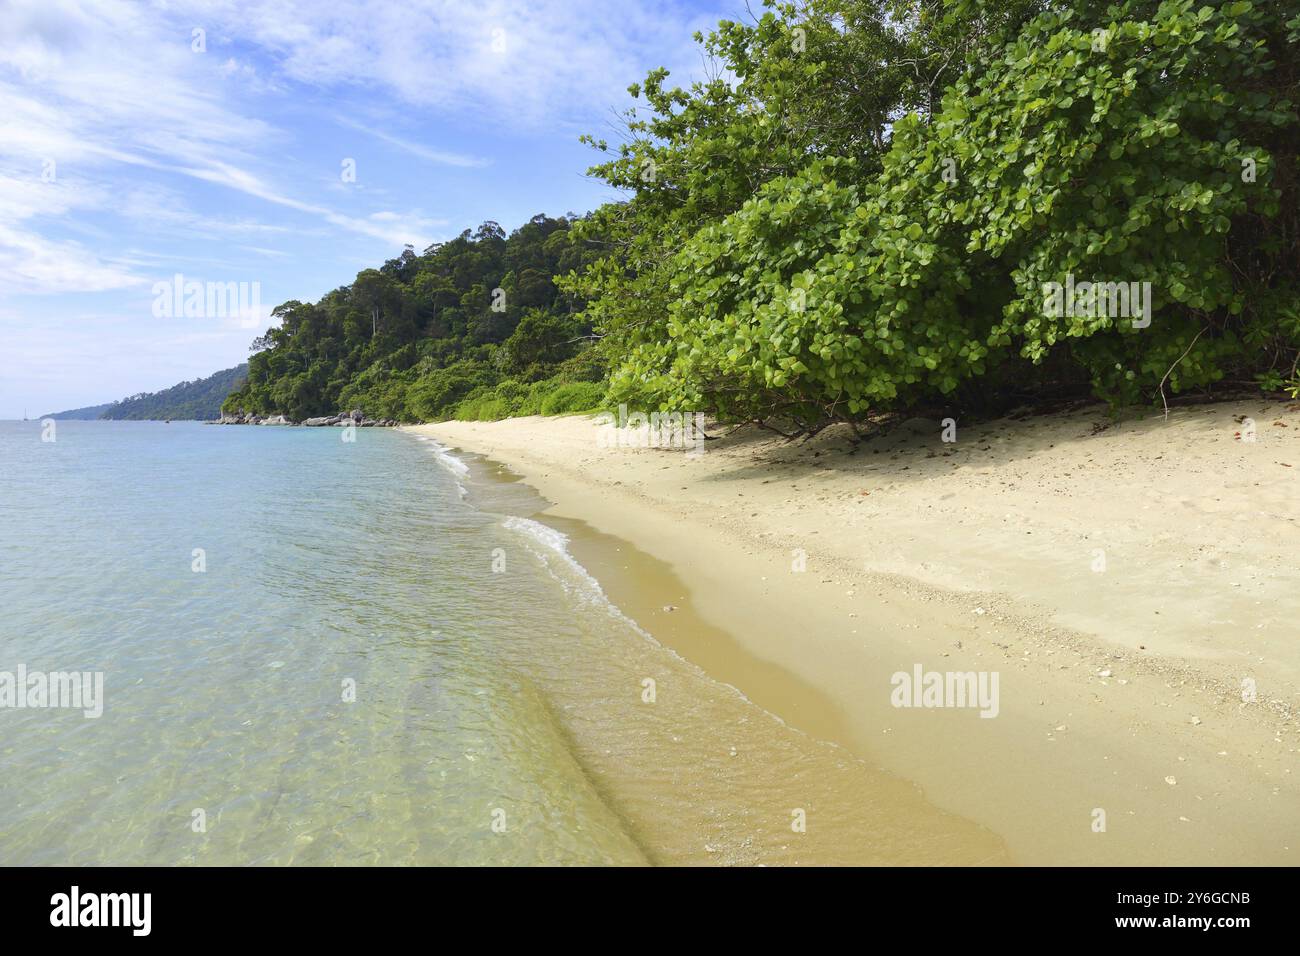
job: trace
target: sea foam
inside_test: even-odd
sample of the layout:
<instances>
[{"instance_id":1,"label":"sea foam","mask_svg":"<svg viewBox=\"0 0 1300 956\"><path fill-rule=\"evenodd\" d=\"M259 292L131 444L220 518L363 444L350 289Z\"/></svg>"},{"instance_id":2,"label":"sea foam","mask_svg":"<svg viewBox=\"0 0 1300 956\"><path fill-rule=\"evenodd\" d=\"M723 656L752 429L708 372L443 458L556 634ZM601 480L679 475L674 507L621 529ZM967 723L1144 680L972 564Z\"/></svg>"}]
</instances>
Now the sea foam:
<instances>
[{"instance_id":1,"label":"sea foam","mask_svg":"<svg viewBox=\"0 0 1300 956\"><path fill-rule=\"evenodd\" d=\"M449 452L447 447L436 440L425 436L417 436L418 440L429 442L432 446L436 461L456 478L456 486L461 498L467 497L468 491L460 480L468 476L469 468L464 461Z\"/></svg>"},{"instance_id":2,"label":"sea foam","mask_svg":"<svg viewBox=\"0 0 1300 956\"><path fill-rule=\"evenodd\" d=\"M569 551L569 535L534 520L510 515L503 522L503 527L521 534L532 545L529 549L565 590L592 604L605 609L609 615L621 621L646 638L658 644L652 636L624 613L610 600L597 580ZM572 580L556 573L551 562L556 558L571 574Z\"/></svg>"}]
</instances>

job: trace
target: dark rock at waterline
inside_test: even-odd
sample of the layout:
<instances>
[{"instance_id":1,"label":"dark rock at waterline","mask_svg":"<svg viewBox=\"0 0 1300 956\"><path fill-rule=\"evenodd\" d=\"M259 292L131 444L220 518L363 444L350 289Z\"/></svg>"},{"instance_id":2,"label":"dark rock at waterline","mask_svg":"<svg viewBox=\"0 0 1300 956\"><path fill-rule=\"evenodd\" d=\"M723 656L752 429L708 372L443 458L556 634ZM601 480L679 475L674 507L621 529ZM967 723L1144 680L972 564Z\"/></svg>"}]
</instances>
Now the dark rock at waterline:
<instances>
[{"instance_id":1,"label":"dark rock at waterline","mask_svg":"<svg viewBox=\"0 0 1300 956\"><path fill-rule=\"evenodd\" d=\"M364 427L396 427L399 423L393 419L367 419L360 410L354 410L334 416L325 416L308 418L301 422L296 422L282 414L263 417L254 414L241 412L233 413L223 413L220 418L208 423L213 424L276 425L301 425L311 427L347 426Z\"/></svg>"}]
</instances>

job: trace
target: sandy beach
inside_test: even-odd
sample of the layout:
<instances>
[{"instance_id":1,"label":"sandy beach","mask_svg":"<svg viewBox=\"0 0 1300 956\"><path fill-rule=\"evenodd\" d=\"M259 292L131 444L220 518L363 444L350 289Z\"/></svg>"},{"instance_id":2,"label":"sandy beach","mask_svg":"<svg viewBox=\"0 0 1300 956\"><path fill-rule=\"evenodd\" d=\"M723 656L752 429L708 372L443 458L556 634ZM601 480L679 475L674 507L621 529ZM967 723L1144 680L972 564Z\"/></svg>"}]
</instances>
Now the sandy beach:
<instances>
[{"instance_id":1,"label":"sandy beach","mask_svg":"<svg viewBox=\"0 0 1300 956\"><path fill-rule=\"evenodd\" d=\"M759 429L713 429L701 455L668 448L603 447L592 417L524 418L492 423L447 422L413 429L522 478L552 504L535 517L570 533L574 552L624 610L667 646L793 726L912 783L931 804L986 828L1006 843L1007 862L1022 864L1293 864L1300 860L1300 792L1294 712L1300 700L1296 523L1300 508L1300 405L1252 401L1186 407L1116 422L1100 408L956 426L955 441L944 442L941 422L916 418L858 444L840 429L794 443ZM996 673L999 705L987 720L973 707L897 707L891 675L921 671ZM619 558L623 549L650 557L671 572L656 577Z\"/></svg>"}]
</instances>

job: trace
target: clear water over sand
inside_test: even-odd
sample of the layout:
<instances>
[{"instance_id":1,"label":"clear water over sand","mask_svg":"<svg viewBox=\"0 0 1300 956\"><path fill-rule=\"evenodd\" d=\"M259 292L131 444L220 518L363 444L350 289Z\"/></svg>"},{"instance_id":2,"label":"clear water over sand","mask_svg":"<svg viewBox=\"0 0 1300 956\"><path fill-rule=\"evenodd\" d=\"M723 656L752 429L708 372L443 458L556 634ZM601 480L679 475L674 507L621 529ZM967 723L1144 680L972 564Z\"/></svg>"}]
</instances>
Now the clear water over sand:
<instances>
[{"instance_id":1,"label":"clear water over sand","mask_svg":"<svg viewBox=\"0 0 1300 956\"><path fill-rule=\"evenodd\" d=\"M4 613L0 617L0 671L103 671L104 716L54 709L0 709L0 864L389 864L978 862L1001 859L1002 845L986 831L929 806L916 789L784 724L670 651L606 600L600 584L570 556L564 534L530 517L537 506L523 489L500 483L411 434L364 429L348 444L337 429L219 427L185 423L59 422L56 442L42 442L40 423L0 423ZM202 549L206 571L195 572L195 549Z\"/></svg>"}]
</instances>

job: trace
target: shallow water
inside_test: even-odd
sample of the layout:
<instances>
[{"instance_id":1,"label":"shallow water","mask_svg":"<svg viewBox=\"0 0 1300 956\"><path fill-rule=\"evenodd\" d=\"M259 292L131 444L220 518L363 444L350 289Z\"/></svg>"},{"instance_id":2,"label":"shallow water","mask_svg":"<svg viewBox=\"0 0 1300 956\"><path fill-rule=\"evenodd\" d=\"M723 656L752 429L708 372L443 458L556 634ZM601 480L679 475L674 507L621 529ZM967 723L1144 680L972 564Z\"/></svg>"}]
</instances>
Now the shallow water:
<instances>
[{"instance_id":1,"label":"shallow water","mask_svg":"<svg viewBox=\"0 0 1300 956\"><path fill-rule=\"evenodd\" d=\"M574 560L561 531L532 519L538 505L525 490L492 481L485 467L408 433L364 428L350 444L337 429L218 427L187 423L59 422L56 442L42 442L40 423L0 423L4 613L0 620L0 671L103 671L105 712L97 720L70 709L0 709L0 864L391 864L971 862L999 857L997 839L926 804L914 788L784 724L664 647L607 600L599 582Z\"/></svg>"}]
</instances>

